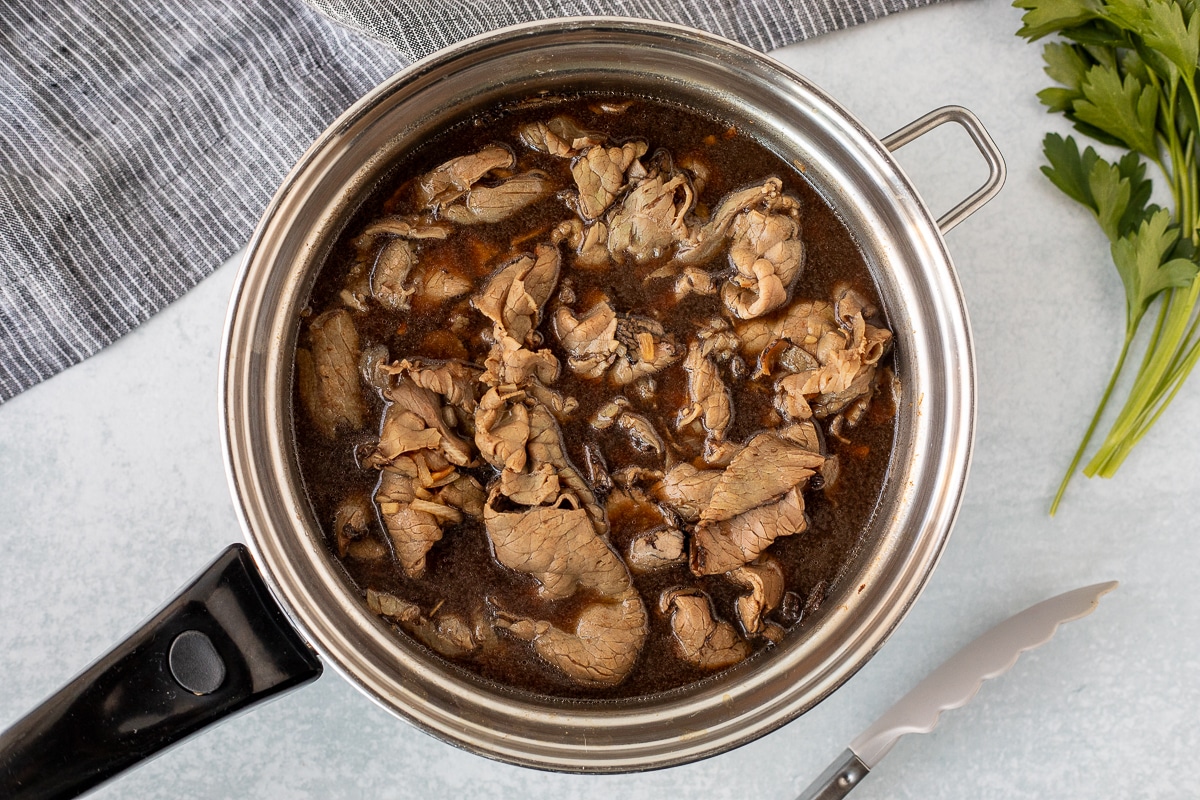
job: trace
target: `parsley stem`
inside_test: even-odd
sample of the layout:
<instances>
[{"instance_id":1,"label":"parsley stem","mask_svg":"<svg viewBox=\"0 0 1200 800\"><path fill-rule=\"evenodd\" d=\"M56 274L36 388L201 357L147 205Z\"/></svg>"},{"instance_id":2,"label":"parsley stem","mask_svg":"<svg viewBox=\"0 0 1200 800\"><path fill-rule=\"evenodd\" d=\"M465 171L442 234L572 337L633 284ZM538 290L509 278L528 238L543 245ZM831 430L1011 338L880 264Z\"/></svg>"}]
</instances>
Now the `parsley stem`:
<instances>
[{"instance_id":1,"label":"parsley stem","mask_svg":"<svg viewBox=\"0 0 1200 800\"><path fill-rule=\"evenodd\" d=\"M1122 461L1116 457L1126 438L1132 436L1166 386L1163 380L1180 345L1197 300L1200 296L1200 280L1193 280L1188 287L1171 290L1166 301L1167 306L1161 338L1146 354L1150 357L1144 360L1143 367L1133 385L1122 409L1100 448L1084 469L1084 474L1091 477L1099 473L1110 478Z\"/></svg>"},{"instance_id":2,"label":"parsley stem","mask_svg":"<svg viewBox=\"0 0 1200 800\"><path fill-rule=\"evenodd\" d=\"M1109 380L1087 429L1061 482L1050 507L1049 514L1053 517L1079 464L1101 418L1120 375L1136 331L1136 327L1128 329L1116 363Z\"/></svg>"},{"instance_id":3,"label":"parsley stem","mask_svg":"<svg viewBox=\"0 0 1200 800\"><path fill-rule=\"evenodd\" d=\"M1135 385L1141 380L1147 369L1154 353L1160 342L1168 310L1167 302L1160 302L1159 312L1156 319L1154 328L1144 352L1143 357L1133 381Z\"/></svg>"},{"instance_id":4,"label":"parsley stem","mask_svg":"<svg viewBox=\"0 0 1200 800\"><path fill-rule=\"evenodd\" d=\"M1196 348L1195 337L1200 320L1200 316L1195 316L1182 342L1176 350L1168 367L1168 372L1164 379L1165 384L1174 381L1183 364L1190 356L1191 351Z\"/></svg>"},{"instance_id":5,"label":"parsley stem","mask_svg":"<svg viewBox=\"0 0 1200 800\"><path fill-rule=\"evenodd\" d=\"M1171 403L1194 366L1200 351L1192 347L1182 368L1170 382L1170 391L1164 399L1156 401L1152 414L1132 435L1125 438L1118 449L1099 473L1101 477L1112 478L1134 446L1138 444L1154 425L1162 414Z\"/></svg>"}]
</instances>

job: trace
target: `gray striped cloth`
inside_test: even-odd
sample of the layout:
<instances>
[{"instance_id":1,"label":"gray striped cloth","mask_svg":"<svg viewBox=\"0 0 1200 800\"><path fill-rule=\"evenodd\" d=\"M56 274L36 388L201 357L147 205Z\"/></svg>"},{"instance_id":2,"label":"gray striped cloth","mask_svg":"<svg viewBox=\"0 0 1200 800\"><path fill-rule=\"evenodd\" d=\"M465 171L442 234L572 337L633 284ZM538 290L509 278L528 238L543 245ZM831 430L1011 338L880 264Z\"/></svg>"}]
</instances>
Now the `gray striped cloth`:
<instances>
[{"instance_id":1,"label":"gray striped cloth","mask_svg":"<svg viewBox=\"0 0 1200 800\"><path fill-rule=\"evenodd\" d=\"M668 20L706 29L766 50L933 0L311 0L312 9L299 0L168 0L148 4L124 0L0 0L0 403L103 348L187 291L243 245L275 188L309 143L350 103L403 64L472 34L528 19L587 14L611 14Z\"/></svg>"}]
</instances>

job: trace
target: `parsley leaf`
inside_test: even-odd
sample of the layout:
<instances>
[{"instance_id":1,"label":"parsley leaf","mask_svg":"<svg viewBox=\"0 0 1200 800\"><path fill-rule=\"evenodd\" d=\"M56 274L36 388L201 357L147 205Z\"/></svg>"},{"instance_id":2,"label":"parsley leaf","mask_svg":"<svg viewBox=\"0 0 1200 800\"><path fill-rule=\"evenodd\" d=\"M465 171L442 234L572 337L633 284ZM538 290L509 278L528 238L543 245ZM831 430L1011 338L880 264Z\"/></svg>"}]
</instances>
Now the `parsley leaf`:
<instances>
[{"instance_id":1,"label":"parsley leaf","mask_svg":"<svg viewBox=\"0 0 1200 800\"><path fill-rule=\"evenodd\" d=\"M1081 88L1085 98L1075 102L1074 113L1080 120L1104 131L1123 142L1127 147L1142 153L1153 159L1158 159L1155 124L1158 110L1159 94L1155 85L1145 85L1132 75L1126 75L1123 81L1117 70L1103 65L1097 65L1088 70Z\"/></svg>"},{"instance_id":2,"label":"parsley leaf","mask_svg":"<svg viewBox=\"0 0 1200 800\"><path fill-rule=\"evenodd\" d=\"M1122 178L1118 166L1097 158L1088 176L1089 183L1095 203L1093 210L1102 229L1110 241L1116 241L1121 239L1120 221L1124 216L1129 204L1131 193L1130 181Z\"/></svg>"},{"instance_id":3,"label":"parsley leaf","mask_svg":"<svg viewBox=\"0 0 1200 800\"><path fill-rule=\"evenodd\" d=\"M1018 31L1018 35L1034 40L1056 32L1066 27L1074 26L1100 16L1101 3L1096 0L1015 0L1014 6L1027 10L1022 19L1023 27Z\"/></svg>"},{"instance_id":4,"label":"parsley leaf","mask_svg":"<svg viewBox=\"0 0 1200 800\"><path fill-rule=\"evenodd\" d=\"M1061 35L1068 39L1090 47L1107 48L1127 47L1129 43L1127 35L1120 29L1098 19L1080 26L1062 30ZM1107 60L1111 63L1116 58L1111 58Z\"/></svg>"},{"instance_id":5,"label":"parsley leaf","mask_svg":"<svg viewBox=\"0 0 1200 800\"><path fill-rule=\"evenodd\" d=\"M1070 45L1059 43L1045 45L1043 56L1046 64L1045 73L1063 86L1045 89L1038 93L1038 97L1050 110L1059 112L1072 111L1076 101L1085 98L1081 88L1090 64L1079 49Z\"/></svg>"},{"instance_id":6,"label":"parsley leaf","mask_svg":"<svg viewBox=\"0 0 1200 800\"><path fill-rule=\"evenodd\" d=\"M1115 165L1102 158L1090 146L1081 154L1073 137L1066 138L1054 133L1046 135L1043 146L1049 166L1042 167L1042 171L1060 190L1093 212L1109 240L1113 242L1135 230L1145 219L1158 210L1157 206L1147 206L1152 192L1151 182L1145 178L1145 165L1136 153L1128 153Z\"/></svg>"},{"instance_id":7,"label":"parsley leaf","mask_svg":"<svg viewBox=\"0 0 1200 800\"><path fill-rule=\"evenodd\" d=\"M1050 164L1040 169L1053 184L1070 197L1094 211L1095 203L1091 193L1089 177L1092 165L1098 157L1090 146L1082 156L1073 137L1068 136L1065 140L1059 134L1049 133L1043 141L1044 153Z\"/></svg>"},{"instance_id":8,"label":"parsley leaf","mask_svg":"<svg viewBox=\"0 0 1200 800\"><path fill-rule=\"evenodd\" d=\"M1119 235L1125 235L1141 224L1142 221L1158 211L1160 207L1149 203L1152 193L1152 182L1145 177L1146 165L1136 153L1131 152L1124 155L1117 164L1121 178L1130 182L1130 198L1125 213L1118 223Z\"/></svg>"},{"instance_id":9,"label":"parsley leaf","mask_svg":"<svg viewBox=\"0 0 1200 800\"><path fill-rule=\"evenodd\" d=\"M1192 261L1181 257L1164 261L1179 239L1179 230L1170 224L1170 213L1161 209L1141 224L1138 230L1115 241L1111 247L1112 256L1125 288L1127 326L1136 326L1156 295L1165 290L1189 285L1196 275L1199 267Z\"/></svg>"},{"instance_id":10,"label":"parsley leaf","mask_svg":"<svg viewBox=\"0 0 1200 800\"><path fill-rule=\"evenodd\" d=\"M1090 65L1082 52L1075 47L1064 43L1048 43L1043 50L1043 57L1046 64L1045 71L1047 75L1067 88L1083 93L1081 88Z\"/></svg>"},{"instance_id":11,"label":"parsley leaf","mask_svg":"<svg viewBox=\"0 0 1200 800\"><path fill-rule=\"evenodd\" d=\"M1189 11L1190 21L1184 21L1183 10L1179 5L1161 1L1150 4L1149 24L1143 35L1147 45L1160 52L1176 66L1182 75L1192 76L1200 66L1200 15Z\"/></svg>"},{"instance_id":12,"label":"parsley leaf","mask_svg":"<svg viewBox=\"0 0 1200 800\"><path fill-rule=\"evenodd\" d=\"M1200 18L1189 8L1187 20L1182 6L1168 0L1107 0L1107 17L1116 24L1139 37L1152 56L1157 56L1174 67L1180 75L1192 75L1196 72L1200 55ZM1152 57L1148 61L1155 65L1160 60Z\"/></svg>"}]
</instances>

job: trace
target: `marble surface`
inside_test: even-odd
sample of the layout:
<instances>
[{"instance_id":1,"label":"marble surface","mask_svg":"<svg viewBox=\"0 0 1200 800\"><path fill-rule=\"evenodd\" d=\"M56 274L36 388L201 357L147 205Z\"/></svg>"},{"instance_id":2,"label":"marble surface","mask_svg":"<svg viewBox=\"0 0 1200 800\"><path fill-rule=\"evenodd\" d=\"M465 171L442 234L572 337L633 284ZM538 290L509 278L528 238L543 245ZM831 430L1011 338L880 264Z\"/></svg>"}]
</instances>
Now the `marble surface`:
<instances>
[{"instance_id":1,"label":"marble surface","mask_svg":"<svg viewBox=\"0 0 1200 800\"><path fill-rule=\"evenodd\" d=\"M1184 766L1200 748L1196 568L1200 555L1200 386L1190 386L1113 481L1078 480L1056 519L1046 508L1110 368L1123 324L1121 289L1094 224L1038 175L1041 136L1063 124L1045 114L1033 95L1045 85L1038 48L1015 38L1020 14L1001 1L963 0L898 15L781 51L776 55L834 95L871 130L883 135L940 104L961 103L979 114L1007 158L1010 181L998 198L947 236L974 322L980 404L974 464L955 533L923 596L880 653L839 691L802 718L752 744L697 764L647 774L595 777L548 774L497 764L440 743L377 708L336 674L214 728L102 788L96 797L494 798L791 798L868 723L958 647L1013 611L1069 588L1112 578L1123 583L1091 617L1067 626L928 735L905 737L855 793L856 798L1200 797L1200 777ZM177 303L105 352L0 406L0 728L15 720L130 630L239 534L224 476L216 416L217 368L224 311L237 266L232 260ZM952 127L902 149L900 158L935 211L945 210L982 180L985 168L963 133Z\"/></svg>"}]
</instances>

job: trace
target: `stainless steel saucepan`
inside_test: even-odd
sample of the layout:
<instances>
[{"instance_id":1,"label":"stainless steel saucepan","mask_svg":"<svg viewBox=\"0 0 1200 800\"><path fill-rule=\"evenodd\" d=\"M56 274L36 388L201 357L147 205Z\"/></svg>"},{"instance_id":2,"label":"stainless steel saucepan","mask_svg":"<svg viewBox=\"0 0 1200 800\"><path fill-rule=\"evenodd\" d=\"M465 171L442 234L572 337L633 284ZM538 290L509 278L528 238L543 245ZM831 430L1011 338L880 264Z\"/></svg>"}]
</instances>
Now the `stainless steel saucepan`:
<instances>
[{"instance_id":1,"label":"stainless steel saucepan","mask_svg":"<svg viewBox=\"0 0 1200 800\"><path fill-rule=\"evenodd\" d=\"M224 345L222 415L229 480L250 550L234 545L144 627L0 737L0 796L71 797L229 713L316 676L328 663L378 704L448 742L497 759L532 767L581 772L636 771L693 761L736 747L795 718L840 686L880 647L922 590L947 541L967 474L975 411L973 358L966 311L942 235L999 191L1004 162L979 122L963 108L941 108L881 141L810 82L757 51L700 31L640 20L595 18L546 21L518 26L464 41L395 75L343 114L303 156L272 200L251 240L231 304ZM393 632L366 607L330 554L302 488L292 441L292 367L300 311L333 241L382 175L409 149L436 132L504 101L580 91L631 93L687 104L728 120L795 164L845 221L867 258L895 335L896 370L903 386L892 465L880 504L856 558L818 612L780 646L691 688L648 698L602 702L559 701L504 690L447 665ZM986 186L936 221L890 152L948 120L963 125L991 168Z\"/></svg>"}]
</instances>

